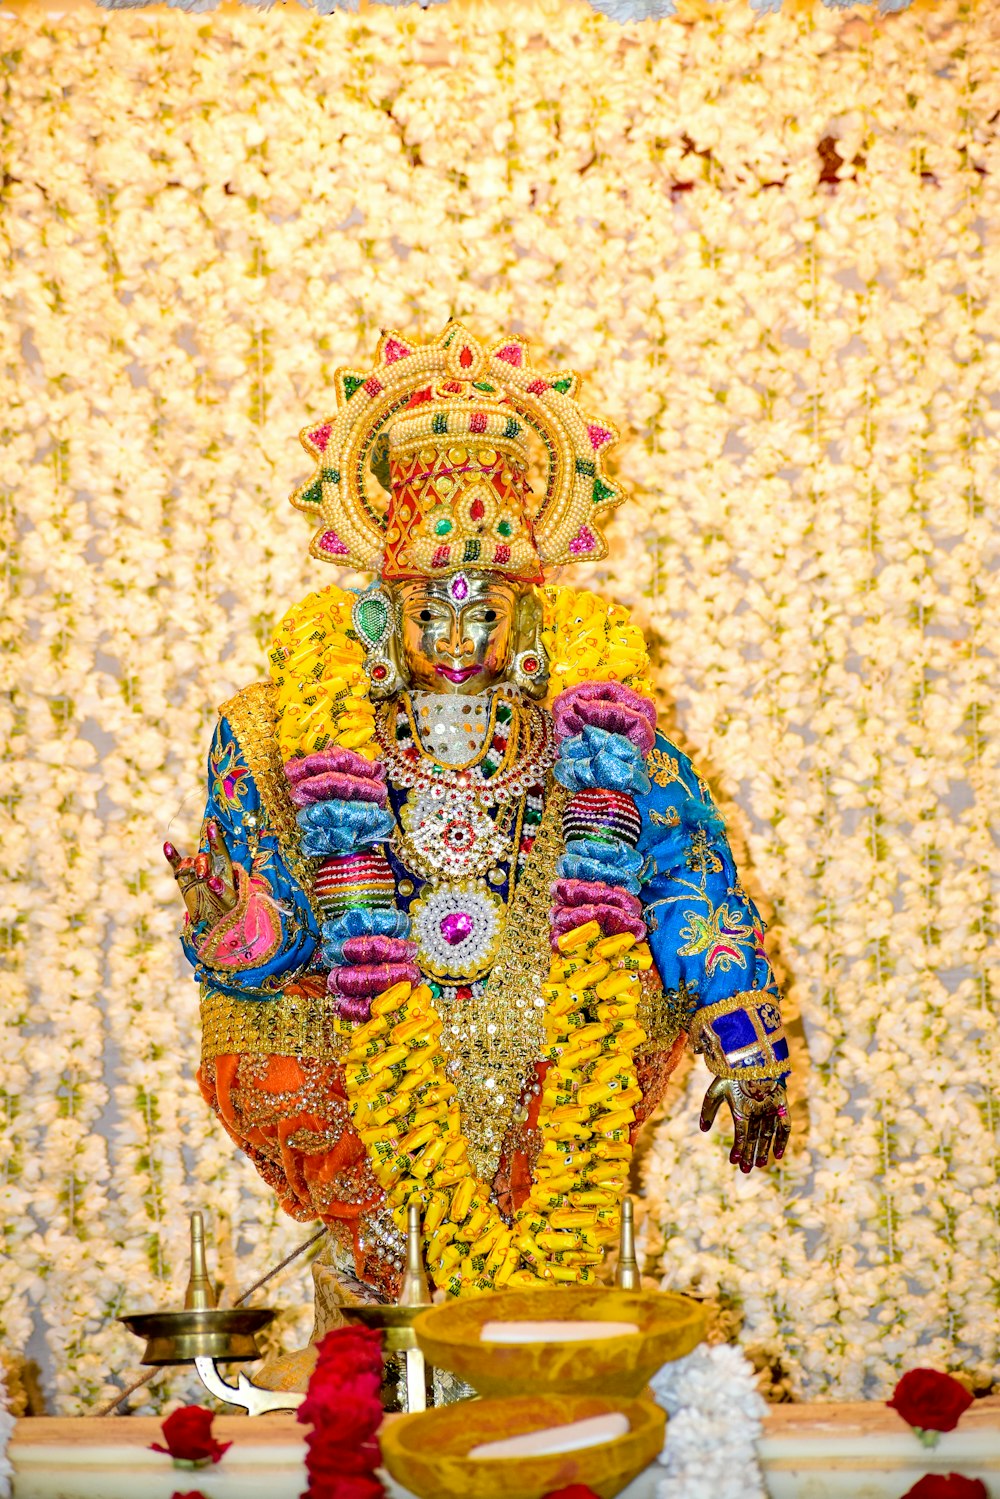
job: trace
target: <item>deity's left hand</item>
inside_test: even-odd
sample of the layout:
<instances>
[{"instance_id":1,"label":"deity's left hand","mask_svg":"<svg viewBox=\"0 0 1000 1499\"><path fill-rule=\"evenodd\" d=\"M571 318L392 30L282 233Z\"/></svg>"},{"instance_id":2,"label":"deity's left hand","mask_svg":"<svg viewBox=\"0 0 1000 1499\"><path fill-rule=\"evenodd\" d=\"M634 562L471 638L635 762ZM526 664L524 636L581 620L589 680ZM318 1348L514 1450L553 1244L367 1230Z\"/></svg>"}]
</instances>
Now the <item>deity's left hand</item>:
<instances>
[{"instance_id":1,"label":"deity's left hand","mask_svg":"<svg viewBox=\"0 0 1000 1499\"><path fill-rule=\"evenodd\" d=\"M755 1167L767 1167L772 1147L775 1162L783 1156L791 1131L785 1087L780 1080L739 1081L716 1077L705 1095L700 1116L700 1129L707 1132L712 1126L723 1100L727 1103L734 1121L734 1140L730 1155L731 1164L739 1163L742 1172L748 1173Z\"/></svg>"}]
</instances>

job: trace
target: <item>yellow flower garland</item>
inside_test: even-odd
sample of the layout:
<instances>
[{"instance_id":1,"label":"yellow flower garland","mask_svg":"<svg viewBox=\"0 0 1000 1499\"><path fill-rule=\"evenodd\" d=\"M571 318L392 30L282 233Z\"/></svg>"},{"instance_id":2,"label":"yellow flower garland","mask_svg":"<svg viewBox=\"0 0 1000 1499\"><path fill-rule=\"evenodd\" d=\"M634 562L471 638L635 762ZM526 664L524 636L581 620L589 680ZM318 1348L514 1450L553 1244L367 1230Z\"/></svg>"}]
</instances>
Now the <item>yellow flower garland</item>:
<instances>
[{"instance_id":1,"label":"yellow flower garland","mask_svg":"<svg viewBox=\"0 0 1000 1499\"><path fill-rule=\"evenodd\" d=\"M369 695L369 682L363 668L364 651L352 627L351 612L355 598L335 584L309 595L284 616L275 633L270 650L271 675L277 689L277 730L283 761L333 747L351 749L374 761L379 752L375 734L375 714Z\"/></svg>"},{"instance_id":2,"label":"yellow flower garland","mask_svg":"<svg viewBox=\"0 0 1000 1499\"><path fill-rule=\"evenodd\" d=\"M350 620L355 596L333 584L306 597L281 619L270 648L271 675L277 689L279 742L284 760L336 746L352 749L374 760L379 753L374 731L375 717L364 669L364 651ZM651 696L648 655L642 632L630 622L629 611L587 591L557 585L540 589L543 606L543 640L550 667L550 699L579 682L618 681Z\"/></svg>"},{"instance_id":3,"label":"yellow flower garland","mask_svg":"<svg viewBox=\"0 0 1000 1499\"><path fill-rule=\"evenodd\" d=\"M508 1227L490 1198L490 1187L473 1175L456 1099L438 1043L442 1024L426 985L397 984L372 1002L372 1019L352 1031L353 1045L344 1062L349 1109L400 1230L405 1229L407 1205L415 1200L421 1203L428 1268L435 1285L455 1294L551 1280L591 1282L605 1245L617 1238L621 1203L631 1158L630 1130L640 1096L633 1052L646 1036L635 1020L640 974L652 964L648 948L628 934L604 938L592 921L560 938L561 957L554 957L545 991L545 1060L550 1061L537 1123L543 1142L528 1199Z\"/></svg>"},{"instance_id":4,"label":"yellow flower garland","mask_svg":"<svg viewBox=\"0 0 1000 1499\"><path fill-rule=\"evenodd\" d=\"M633 1053L646 1036L635 1021L641 973L653 962L647 946L627 934L603 938L596 922L562 935L545 990L543 1059L550 1062L537 1123L543 1141L528 1198L508 1226L470 1165L455 1091L438 1044L442 1025L427 985L398 984L374 999L369 1022L337 1024L352 1043L344 1064L350 1114L401 1230L410 1200L421 1202L428 1267L435 1284L454 1294L547 1280L591 1282L605 1246L616 1238L631 1154L630 1130L640 1096ZM271 674L277 688L279 744L285 760L339 745L375 759L378 753L362 647L351 625L352 596L334 585L310 595L284 617L271 644ZM543 640L550 666L551 697L581 682L615 681L649 694L646 641L625 610L585 590L543 587Z\"/></svg>"}]
</instances>

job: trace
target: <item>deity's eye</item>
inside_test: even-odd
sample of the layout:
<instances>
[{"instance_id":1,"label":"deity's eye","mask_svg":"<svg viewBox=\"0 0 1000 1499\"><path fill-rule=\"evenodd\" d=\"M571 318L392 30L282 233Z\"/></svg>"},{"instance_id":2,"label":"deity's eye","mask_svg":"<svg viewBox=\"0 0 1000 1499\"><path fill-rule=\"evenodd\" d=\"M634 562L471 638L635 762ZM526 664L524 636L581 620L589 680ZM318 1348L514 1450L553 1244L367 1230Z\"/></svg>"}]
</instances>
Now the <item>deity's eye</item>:
<instances>
[{"instance_id":1,"label":"deity's eye","mask_svg":"<svg viewBox=\"0 0 1000 1499\"><path fill-rule=\"evenodd\" d=\"M431 610L425 608L420 611L418 618L421 623L427 623L432 622L435 617Z\"/></svg>"},{"instance_id":2,"label":"deity's eye","mask_svg":"<svg viewBox=\"0 0 1000 1499\"><path fill-rule=\"evenodd\" d=\"M496 621L498 617L496 611L492 609L485 609L483 616L484 621L488 623L492 623Z\"/></svg>"}]
</instances>

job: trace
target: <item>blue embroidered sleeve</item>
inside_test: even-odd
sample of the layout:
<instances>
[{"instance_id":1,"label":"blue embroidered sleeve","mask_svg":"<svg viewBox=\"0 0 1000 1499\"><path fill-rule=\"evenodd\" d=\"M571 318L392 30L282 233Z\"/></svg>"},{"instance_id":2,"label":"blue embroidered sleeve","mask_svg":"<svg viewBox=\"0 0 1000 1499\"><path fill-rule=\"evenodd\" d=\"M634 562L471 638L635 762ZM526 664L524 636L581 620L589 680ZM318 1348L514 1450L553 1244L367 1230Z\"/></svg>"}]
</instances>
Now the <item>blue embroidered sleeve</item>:
<instances>
[{"instance_id":1,"label":"blue embroidered sleeve","mask_svg":"<svg viewBox=\"0 0 1000 1499\"><path fill-rule=\"evenodd\" d=\"M697 775L688 758L660 733L647 761L651 790L636 800L644 823L638 847L646 858L641 892L650 948L665 989L685 991L694 1011L690 1030L704 1048L709 1068L717 1075L750 1079L783 1076L788 1072L788 1050L781 1024L778 990L763 945L763 922L740 882L722 821L706 785Z\"/></svg>"},{"instance_id":2,"label":"blue embroidered sleeve","mask_svg":"<svg viewBox=\"0 0 1000 1499\"><path fill-rule=\"evenodd\" d=\"M259 791L228 721L222 717L214 735L208 758L208 795L200 849L207 852L207 822L216 820L232 858L238 897L236 907L212 927L185 925L181 943L198 980L237 997L256 1000L271 998L309 966L319 942L319 930L308 898L285 864L276 832L270 827Z\"/></svg>"}]
</instances>

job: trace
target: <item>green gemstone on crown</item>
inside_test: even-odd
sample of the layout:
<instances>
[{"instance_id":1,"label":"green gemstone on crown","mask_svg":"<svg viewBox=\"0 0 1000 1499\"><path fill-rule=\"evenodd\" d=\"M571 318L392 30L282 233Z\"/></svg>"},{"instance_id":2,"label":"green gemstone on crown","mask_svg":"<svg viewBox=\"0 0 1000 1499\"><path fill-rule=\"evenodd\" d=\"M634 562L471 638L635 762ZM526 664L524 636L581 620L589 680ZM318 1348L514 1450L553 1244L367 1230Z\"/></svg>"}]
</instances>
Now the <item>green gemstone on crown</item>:
<instances>
[{"instance_id":1,"label":"green gemstone on crown","mask_svg":"<svg viewBox=\"0 0 1000 1499\"><path fill-rule=\"evenodd\" d=\"M552 388L562 394L566 394L572 386L572 378L568 377L564 377L552 382Z\"/></svg>"},{"instance_id":2,"label":"green gemstone on crown","mask_svg":"<svg viewBox=\"0 0 1000 1499\"><path fill-rule=\"evenodd\" d=\"M346 398L349 400L353 395L364 383L364 378L352 375L345 375L343 378L344 389Z\"/></svg>"},{"instance_id":3,"label":"green gemstone on crown","mask_svg":"<svg viewBox=\"0 0 1000 1499\"><path fill-rule=\"evenodd\" d=\"M593 504L599 504L612 498L615 494L615 490L610 486L606 484L598 477L595 480L593 488Z\"/></svg>"}]
</instances>

